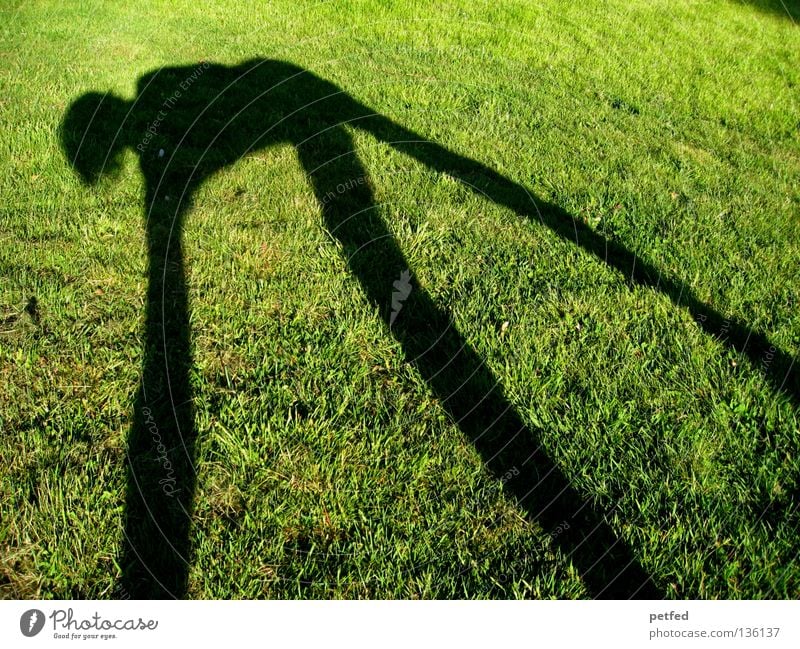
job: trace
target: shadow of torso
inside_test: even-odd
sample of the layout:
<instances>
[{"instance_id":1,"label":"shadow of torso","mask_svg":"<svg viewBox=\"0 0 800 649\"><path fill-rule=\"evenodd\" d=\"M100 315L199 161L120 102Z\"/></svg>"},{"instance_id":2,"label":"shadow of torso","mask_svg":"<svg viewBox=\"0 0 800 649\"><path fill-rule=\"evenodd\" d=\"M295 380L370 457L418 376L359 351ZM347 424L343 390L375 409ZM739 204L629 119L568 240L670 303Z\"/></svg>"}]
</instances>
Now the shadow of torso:
<instances>
[{"instance_id":1,"label":"shadow of torso","mask_svg":"<svg viewBox=\"0 0 800 649\"><path fill-rule=\"evenodd\" d=\"M341 128L342 123L369 116L369 111L336 86L299 67L280 61L256 59L232 67L203 63L196 66L162 68L141 77L129 117L129 141L138 153L149 196L153 197L160 186L179 187L185 196L216 172L255 151L280 143L312 146L314 138L331 130Z\"/></svg>"},{"instance_id":2,"label":"shadow of torso","mask_svg":"<svg viewBox=\"0 0 800 649\"><path fill-rule=\"evenodd\" d=\"M350 269L377 313L449 415L478 452L489 472L503 482L503 489L547 532L578 568L590 594L607 597L657 596L649 577L598 510L575 489L507 399L496 377L460 333L449 314L415 281L410 266L374 201L369 179L354 149L348 126L360 128L433 171L450 174L471 189L527 218L535 218L566 238L578 235L577 225L562 209L534 201L528 190L478 162L452 152L368 109L335 85L289 63L258 59L231 67L207 64L165 68L141 76L136 97L130 103L117 98L113 102L123 113L119 147L128 146L137 153L144 178L149 275L142 375L128 443L128 477L123 546L120 559L122 593L135 597L184 596L188 584L193 496L196 474L189 308L181 232L196 190L214 174L251 153L275 144L291 144L317 199L325 227L341 246ZM64 147L77 171L89 181L100 172L111 154L97 146L81 158L81 124L95 101L104 102L107 98L92 92L75 102L65 118ZM584 227L580 245L619 268L630 268L635 259L625 250L618 251L618 261L608 261L608 241ZM404 304L399 317L393 303L393 289L402 277Z\"/></svg>"}]
</instances>

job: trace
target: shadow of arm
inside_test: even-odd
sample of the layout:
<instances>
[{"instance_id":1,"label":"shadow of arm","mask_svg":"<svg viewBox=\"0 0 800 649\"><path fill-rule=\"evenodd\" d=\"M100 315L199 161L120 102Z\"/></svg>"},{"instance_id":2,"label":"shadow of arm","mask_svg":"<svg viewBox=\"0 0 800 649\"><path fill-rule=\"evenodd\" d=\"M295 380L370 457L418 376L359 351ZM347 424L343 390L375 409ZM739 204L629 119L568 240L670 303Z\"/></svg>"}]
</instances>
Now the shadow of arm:
<instances>
[{"instance_id":1,"label":"shadow of arm","mask_svg":"<svg viewBox=\"0 0 800 649\"><path fill-rule=\"evenodd\" d=\"M754 367L763 371L775 390L789 398L795 408L800 404L800 382L794 369L795 359L788 353L773 345L765 334L754 330L735 318L724 316L721 312L698 299L690 287L679 280L663 276L657 268L621 244L605 237L558 206L538 199L528 189L481 163L455 153L380 115L373 114L358 120L353 124L431 169L453 177L471 190L525 218L536 220L564 239L574 241L580 248L621 273L630 285L653 288L667 295L676 306L687 309L698 326L731 349L748 357Z\"/></svg>"}]
</instances>

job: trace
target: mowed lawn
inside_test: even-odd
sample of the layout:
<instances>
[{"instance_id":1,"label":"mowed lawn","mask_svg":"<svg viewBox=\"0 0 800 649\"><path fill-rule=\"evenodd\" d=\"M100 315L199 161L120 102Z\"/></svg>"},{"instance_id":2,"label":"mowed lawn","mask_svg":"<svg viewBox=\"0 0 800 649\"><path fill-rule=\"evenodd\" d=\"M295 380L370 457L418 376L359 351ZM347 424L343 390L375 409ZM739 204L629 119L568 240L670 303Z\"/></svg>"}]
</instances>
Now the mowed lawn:
<instances>
[{"instance_id":1,"label":"mowed lawn","mask_svg":"<svg viewBox=\"0 0 800 649\"><path fill-rule=\"evenodd\" d=\"M16 598L117 597L126 492L126 446L142 369L147 273L143 179L130 149L117 173L90 188L82 184L63 152L58 131L70 103L90 90L134 98L139 77L162 67L277 59L308 69L404 127L499 172L576 220L575 232L593 232L634 254L663 278L775 349L764 355L741 353L704 329L675 292L633 281L571 238L486 198L363 132L352 132L382 217L405 255L416 280L496 376L510 404L577 493L599 512L665 598L800 597L800 431L796 374L787 370L800 349L800 33L780 1L685 0L539 1L190 2L183 0L133 3L4 1L0 23L0 596ZM319 204L291 146L257 150L204 183L185 222L184 236L191 319L197 469L188 593L192 597L500 598L592 596L571 551L523 509L464 434L371 303L339 243L326 230ZM797 2L785 2L798 21Z\"/></svg>"}]
</instances>

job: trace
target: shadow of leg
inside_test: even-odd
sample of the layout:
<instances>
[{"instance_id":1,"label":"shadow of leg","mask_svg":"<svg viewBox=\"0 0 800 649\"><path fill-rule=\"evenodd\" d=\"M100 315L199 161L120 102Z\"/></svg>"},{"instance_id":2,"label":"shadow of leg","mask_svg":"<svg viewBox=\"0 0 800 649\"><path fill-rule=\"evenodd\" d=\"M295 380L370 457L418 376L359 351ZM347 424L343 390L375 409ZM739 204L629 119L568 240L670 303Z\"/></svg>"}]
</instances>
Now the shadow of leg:
<instances>
[{"instance_id":1,"label":"shadow of leg","mask_svg":"<svg viewBox=\"0 0 800 649\"><path fill-rule=\"evenodd\" d=\"M592 596L612 598L662 597L626 546L593 507L575 489L538 443L535 433L527 428L505 397L496 378L457 331L448 314L441 310L424 291L414 285L408 264L375 207L363 167L353 151L351 137L340 127L298 146L298 154L321 205L327 229L343 244L350 268L402 347L406 358L414 364L463 433L472 442L495 477L517 474L504 486L529 516L551 534L579 571ZM393 284L399 281L400 292L408 296L395 320L391 307ZM403 290L405 277L410 281Z\"/></svg>"},{"instance_id":2,"label":"shadow of leg","mask_svg":"<svg viewBox=\"0 0 800 649\"><path fill-rule=\"evenodd\" d=\"M135 403L134 420L128 441L128 473L123 545L120 561L122 572L120 591L123 596L133 598L181 598L186 592L190 553L188 539L195 478L193 463L195 435L189 374L191 359L187 292L181 245L181 223L184 206L178 211L161 197L152 195L152 183L148 183L148 220L149 270L143 366L141 384Z\"/></svg>"},{"instance_id":3,"label":"shadow of leg","mask_svg":"<svg viewBox=\"0 0 800 649\"><path fill-rule=\"evenodd\" d=\"M448 174L475 192L499 205L509 208L520 216L542 224L564 239L570 241L624 275L630 285L654 288L669 297L677 307L687 309L696 323L706 332L733 350L748 357L777 391L786 395L795 407L800 406L800 373L794 357L771 342L767 334L755 330L734 317L727 317L698 298L688 284L661 273L656 266L639 257L625 246L606 237L556 205L537 199L525 188L485 165L457 154L402 127L379 115L372 114L358 124L378 138L435 171Z\"/></svg>"}]
</instances>

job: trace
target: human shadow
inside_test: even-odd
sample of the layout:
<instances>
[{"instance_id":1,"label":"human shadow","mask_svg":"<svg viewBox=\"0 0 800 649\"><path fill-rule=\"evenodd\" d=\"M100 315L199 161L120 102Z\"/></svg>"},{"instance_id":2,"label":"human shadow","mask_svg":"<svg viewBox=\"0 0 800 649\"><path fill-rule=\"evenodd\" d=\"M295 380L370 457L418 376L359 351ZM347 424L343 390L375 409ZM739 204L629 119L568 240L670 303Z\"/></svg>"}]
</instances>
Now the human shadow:
<instances>
[{"instance_id":1,"label":"human shadow","mask_svg":"<svg viewBox=\"0 0 800 649\"><path fill-rule=\"evenodd\" d=\"M509 496L552 537L580 574L591 597L662 597L632 551L607 522L607 514L580 494L541 445L537 431L525 424L506 397L496 377L458 331L452 319L415 281L413 272L375 204L368 175L354 149L349 129L361 129L435 171L448 174L470 189L524 217L538 221L619 271L633 284L657 288L692 314L699 326L760 364L764 351L771 349L771 377L783 367L787 372L777 388L797 400L798 391L790 357L769 344L768 338L702 304L684 283L661 277L655 268L578 221L557 206L537 200L525 188L480 163L445 149L361 104L338 87L308 71L285 62L257 59L232 67L208 64L161 69L141 76L133 101L92 92L79 98L69 107L62 125L62 142L66 155L85 182L92 183L115 168L125 147L137 153L145 184L146 227L149 261L143 369L128 441L128 465L123 547L120 554L121 586L130 597L183 597L191 558L189 535L195 479L195 431L192 404L189 311L181 233L197 189L213 174L258 149L282 143L293 145L321 208L326 229L340 242L350 269L410 363L414 365Z\"/></svg>"}]
</instances>

